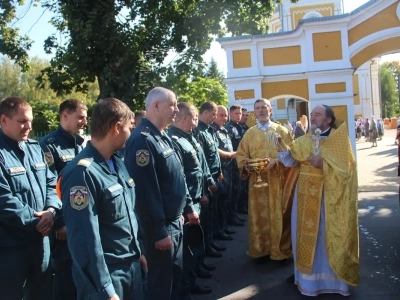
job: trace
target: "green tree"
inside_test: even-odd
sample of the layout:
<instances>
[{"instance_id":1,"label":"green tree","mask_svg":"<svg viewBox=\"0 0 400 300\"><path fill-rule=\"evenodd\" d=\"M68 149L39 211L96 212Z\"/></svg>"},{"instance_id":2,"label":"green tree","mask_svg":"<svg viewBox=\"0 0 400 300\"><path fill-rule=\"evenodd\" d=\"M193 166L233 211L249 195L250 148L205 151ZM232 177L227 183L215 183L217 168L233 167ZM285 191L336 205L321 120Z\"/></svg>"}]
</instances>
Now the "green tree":
<instances>
[{"instance_id":1,"label":"green tree","mask_svg":"<svg viewBox=\"0 0 400 300\"><path fill-rule=\"evenodd\" d=\"M228 97L227 92L223 84L216 79L210 78L206 78L198 77L192 81L187 83L184 89L175 89L179 102L190 102L198 108L206 101L210 100L214 102L219 105L227 106L228 102Z\"/></svg>"},{"instance_id":2,"label":"green tree","mask_svg":"<svg viewBox=\"0 0 400 300\"><path fill-rule=\"evenodd\" d=\"M179 56L175 63L183 70L187 70L190 75L193 67L202 62L202 56L209 47L214 35L224 36L229 33L233 35L250 34L262 34L268 32L268 19L280 1L272 0L177 0L173 1L165 0L152 1L134 0L42 0L42 6L55 12L56 16L51 22L63 38L58 40L55 34L46 40L45 50L55 55L51 62L51 66L44 70L41 78L48 78L51 83L50 87L59 93L69 93L73 90L86 92L88 82L94 82L97 77L99 85L100 97L113 96L125 101L133 108L142 107L146 93L156 84L161 82L166 70L162 65L169 52L175 51ZM16 18L15 8L24 1L0 0L1 15L3 18L0 22L0 52L7 54L25 69L26 65L26 52L30 46L29 38L18 36L18 30L12 27L12 23ZM30 0L30 3L41 2L38 0Z\"/></svg>"},{"instance_id":3,"label":"green tree","mask_svg":"<svg viewBox=\"0 0 400 300\"><path fill-rule=\"evenodd\" d=\"M204 75L204 77L208 78L212 78L217 80L221 82L222 84L225 77L223 73L219 70L218 65L215 59L213 58L212 58Z\"/></svg>"},{"instance_id":4,"label":"green tree","mask_svg":"<svg viewBox=\"0 0 400 300\"><path fill-rule=\"evenodd\" d=\"M74 92L69 94L63 94L57 95L50 87L48 80L43 80L42 84L38 87L37 77L41 75L41 70L46 67L50 66L49 62L34 56L29 62L30 68L24 72L21 69L21 67L15 64L8 57L0 57L0 97L13 96L17 96L27 100L28 101L35 100L39 100L44 103L49 103L56 106L62 102L65 98L75 98L84 102L88 105L93 104L97 99L99 91L97 80L93 83L87 83L88 87L87 93Z\"/></svg>"},{"instance_id":5,"label":"green tree","mask_svg":"<svg viewBox=\"0 0 400 300\"><path fill-rule=\"evenodd\" d=\"M19 79L20 73L20 67L12 63L11 60L5 57L0 57L0 98L10 95L17 95L20 91L20 83Z\"/></svg>"},{"instance_id":6,"label":"green tree","mask_svg":"<svg viewBox=\"0 0 400 300\"><path fill-rule=\"evenodd\" d=\"M395 117L398 113L399 102L398 95L397 85L396 82L397 78L396 78L393 66L391 63L385 63L380 66L379 72L381 93L382 111L382 117L386 118Z\"/></svg>"}]
</instances>

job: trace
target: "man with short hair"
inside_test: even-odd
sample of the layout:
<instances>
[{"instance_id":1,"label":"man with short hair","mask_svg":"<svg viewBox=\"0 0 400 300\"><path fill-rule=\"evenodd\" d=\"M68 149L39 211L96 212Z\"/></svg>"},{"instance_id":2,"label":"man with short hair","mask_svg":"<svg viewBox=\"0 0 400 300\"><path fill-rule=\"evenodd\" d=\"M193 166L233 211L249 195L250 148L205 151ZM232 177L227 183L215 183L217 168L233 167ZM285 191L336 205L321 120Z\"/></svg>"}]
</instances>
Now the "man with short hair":
<instances>
[{"instance_id":1,"label":"man with short hair","mask_svg":"<svg viewBox=\"0 0 400 300\"><path fill-rule=\"evenodd\" d=\"M292 252L290 238L290 223L291 203L296 173L295 168L285 168L277 159L277 152L282 151L277 145L272 143L268 137L276 133L280 135L287 145L292 141L292 137L286 128L271 121L270 118L272 111L271 103L266 99L262 98L255 101L254 106L254 112L258 122L257 126L254 126L247 131L240 143L237 152L236 157L241 175L243 179L249 178L249 246L248 255L256 259L261 263L266 262L268 258L285 262L291 256ZM252 185L256 183L257 178L257 174L250 171L248 164L248 159L263 159L267 157L271 160L263 173L261 173L262 181L269 185L264 187L256 187Z\"/></svg>"},{"instance_id":2,"label":"man with short hair","mask_svg":"<svg viewBox=\"0 0 400 300\"><path fill-rule=\"evenodd\" d=\"M78 299L144 299L143 292L142 271L147 272L147 265L142 244L143 233L135 213L135 185L119 156L115 153L124 147L126 141L129 137L134 126L134 116L126 104L116 98L106 98L98 101L93 110L90 127L91 135L91 140L85 148L62 170L58 184L64 206L64 218L67 229L67 240L73 263L72 271L75 284L77 289Z\"/></svg>"},{"instance_id":3,"label":"man with short hair","mask_svg":"<svg viewBox=\"0 0 400 300\"><path fill-rule=\"evenodd\" d=\"M238 205L237 209L238 213L244 214L248 214L248 179L244 180L240 179L240 196L238 200ZM242 129L242 138L249 128L247 124L247 122L249 114L248 110L246 108L242 107L242 116L239 125L241 125Z\"/></svg>"},{"instance_id":4,"label":"man with short hair","mask_svg":"<svg viewBox=\"0 0 400 300\"><path fill-rule=\"evenodd\" d=\"M151 90L146 98L146 116L136 128L127 142L125 152L125 165L136 183L137 210L144 229L145 237L145 248L149 266L147 299L178 299L181 288L182 264L182 238L183 232L182 213L186 214L191 225L199 224L199 217L195 210L185 182L185 177L180 158L173 147L172 141L164 131L174 121L178 111L176 96L172 91L161 87L156 87Z\"/></svg>"},{"instance_id":5,"label":"man with short hair","mask_svg":"<svg viewBox=\"0 0 400 300\"><path fill-rule=\"evenodd\" d=\"M67 99L60 104L59 111L60 123L57 129L42 138L39 143L44 152L47 164L56 177L62 170L83 148L84 139L78 134L87 124L87 107L83 102L76 99ZM76 291L72 276L72 263L66 240L66 228L61 213L54 225L54 231L52 235L51 246L51 258L54 271L54 279L53 296L55 300L59 299L63 299L67 300L76 298Z\"/></svg>"},{"instance_id":6,"label":"man with short hair","mask_svg":"<svg viewBox=\"0 0 400 300\"><path fill-rule=\"evenodd\" d=\"M135 126L138 126L141 122L142 119L146 117L146 111L144 110L139 110L135 112Z\"/></svg>"},{"instance_id":7,"label":"man with short hair","mask_svg":"<svg viewBox=\"0 0 400 300\"><path fill-rule=\"evenodd\" d=\"M217 219L217 224L214 224L214 234L216 238L228 240L232 240L232 237L228 236L228 234L233 234L236 232L228 228L227 224L228 218L228 205L232 196L232 190L233 192L232 184L234 184L232 180L232 173L237 166L235 159L236 153L233 149L231 140L227 130L224 126L226 124L228 117L227 109L219 104L216 118L212 124L214 130L218 141L218 151L221 162L221 167L224 179L220 184L221 187L218 192ZM217 251L219 247L213 246Z\"/></svg>"},{"instance_id":8,"label":"man with short hair","mask_svg":"<svg viewBox=\"0 0 400 300\"><path fill-rule=\"evenodd\" d=\"M173 124L168 130L168 134L172 139L175 150L181 156L187 186L193 202L193 206L198 215L200 212L201 205L208 205L207 191L208 189L207 181L212 179L207 164L205 160L204 153L200 145L193 136L192 132L197 123L198 113L196 108L190 103L182 102L177 104L179 110ZM183 259L183 275L182 299L190 299L190 293L195 294L207 294L212 292L211 288L207 286L201 286L195 283L195 270L199 256L194 253L190 253L187 245L187 241L190 237L184 231L183 242L184 240ZM201 255L204 255L204 243L202 251ZM211 277L211 273L207 273L207 278ZM197 274L198 277L205 277L201 274Z\"/></svg>"},{"instance_id":9,"label":"man with short hair","mask_svg":"<svg viewBox=\"0 0 400 300\"><path fill-rule=\"evenodd\" d=\"M204 151L208 166L214 182L218 182L221 172L221 165L218 150L218 142L215 136L215 133L213 129L210 125L215 120L217 112L217 105L211 101L205 101L200 108L198 125L194 132L195 137L202 147ZM206 250L205 248L206 256L213 257L222 257L222 254L217 251L212 247L213 241L213 228L216 223L217 225L217 188L214 188L209 195L209 204L205 207L203 206L201 211L202 225L204 232Z\"/></svg>"},{"instance_id":10,"label":"man with short hair","mask_svg":"<svg viewBox=\"0 0 400 300\"><path fill-rule=\"evenodd\" d=\"M337 127L334 112L331 107L325 105L315 107L311 113L311 132L299 137L289 147L291 149L277 154L282 163L289 167L300 165L300 172L295 191L292 210L292 239L294 263L294 275L288 278L289 283L295 281L301 293L307 296L316 296L323 293L338 293L346 296L350 294L349 285L357 285L359 281L359 242L358 219L358 186L356 161L352 150L347 128L345 123ZM281 140L282 147L287 147Z\"/></svg>"},{"instance_id":11,"label":"man with short hair","mask_svg":"<svg viewBox=\"0 0 400 300\"><path fill-rule=\"evenodd\" d=\"M0 251L0 285L1 297L7 299L42 299L51 294L52 273L50 263L50 253L48 236L61 205L56 193L56 177L50 171L45 161L44 154L37 141L28 139L33 118L32 108L27 101L17 97L7 97L0 102Z\"/></svg>"},{"instance_id":12,"label":"man with short hair","mask_svg":"<svg viewBox=\"0 0 400 300\"><path fill-rule=\"evenodd\" d=\"M240 174L239 170L237 166L236 160L233 160L231 167L231 178L232 182L230 196L227 207L228 209L228 224L236 226L244 226L243 221L245 220L238 217L237 212L238 201L240 196L241 190L241 181ZM227 129L229 137L231 138L233 149L233 151L237 151L240 142L243 136L242 127L239 123L241 119L242 115L242 107L236 104L229 107L229 114L230 120L225 124L225 128Z\"/></svg>"},{"instance_id":13,"label":"man with short hair","mask_svg":"<svg viewBox=\"0 0 400 300\"><path fill-rule=\"evenodd\" d=\"M242 136L244 135L249 128L247 124L247 122L249 114L248 110L246 108L242 107L242 115L240 121L239 120L239 125L241 125L242 129Z\"/></svg>"}]
</instances>

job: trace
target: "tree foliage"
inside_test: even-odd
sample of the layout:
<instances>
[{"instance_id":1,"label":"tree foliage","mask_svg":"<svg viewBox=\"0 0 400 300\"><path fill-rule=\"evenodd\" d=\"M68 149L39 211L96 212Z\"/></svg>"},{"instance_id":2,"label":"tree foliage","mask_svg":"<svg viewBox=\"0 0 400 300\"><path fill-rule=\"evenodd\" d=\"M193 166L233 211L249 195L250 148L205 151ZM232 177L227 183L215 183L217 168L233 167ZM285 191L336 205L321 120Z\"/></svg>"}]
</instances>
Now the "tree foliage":
<instances>
[{"instance_id":1,"label":"tree foliage","mask_svg":"<svg viewBox=\"0 0 400 300\"><path fill-rule=\"evenodd\" d=\"M217 79L219 82L223 83L224 75L219 69L216 60L213 58L212 58L209 64L207 69L204 74L204 77L209 78Z\"/></svg>"},{"instance_id":2,"label":"tree foliage","mask_svg":"<svg viewBox=\"0 0 400 300\"><path fill-rule=\"evenodd\" d=\"M132 108L140 108L149 89L162 82L167 70L163 63L169 52L174 51L178 56L175 62L181 73L192 74L202 62L202 56L210 46L213 35L223 36L227 34L237 35L246 34L262 34L268 32L268 19L279 1L269 0L254 1L250 0L156 0L47 0L41 2L42 6L53 11L56 15L51 22L62 38L55 35L50 36L45 43L45 52L54 54L51 65L43 70L41 79L49 79L51 88L60 93L69 93L74 90L83 92L87 90L87 82L93 82L97 78L100 89L99 97L112 96L127 102ZM4 19L0 24L0 52L7 54L24 68L26 64L26 53L30 46L29 38L18 36L18 30L12 28L12 21L16 18L15 9L22 1L0 0L0 7ZM13 31L6 36L7 30ZM30 0L30 3L41 1Z\"/></svg>"},{"instance_id":3,"label":"tree foliage","mask_svg":"<svg viewBox=\"0 0 400 300\"><path fill-rule=\"evenodd\" d=\"M382 111L382 117L387 118L396 116L399 112L399 94L397 82L398 78L398 74L400 74L399 62L384 62L380 67L379 72L381 93Z\"/></svg>"},{"instance_id":4,"label":"tree foliage","mask_svg":"<svg viewBox=\"0 0 400 300\"><path fill-rule=\"evenodd\" d=\"M99 92L97 82L88 84L88 92L85 94L76 92L69 94L65 94L57 96L55 92L49 88L49 83L44 82L41 88L38 87L36 78L41 74L41 70L49 66L49 62L35 57L29 61L30 68L25 72L17 65L12 63L11 59L4 57L0 57L0 99L10 96L18 96L28 101L33 109L34 119L32 125L35 137L45 132L51 131L57 127L59 121L58 114L58 107L61 102L68 98L76 98L86 103L90 107L96 100Z\"/></svg>"},{"instance_id":5,"label":"tree foliage","mask_svg":"<svg viewBox=\"0 0 400 300\"><path fill-rule=\"evenodd\" d=\"M167 75L161 84L172 90L176 93L179 102L189 102L193 104L198 108L206 101L210 100L220 105L227 105L228 101L228 97L225 84L223 83L224 75L219 70L214 59L213 59L208 66L198 65L197 69L193 71L193 76L183 72L174 65L170 66L167 71Z\"/></svg>"}]
</instances>

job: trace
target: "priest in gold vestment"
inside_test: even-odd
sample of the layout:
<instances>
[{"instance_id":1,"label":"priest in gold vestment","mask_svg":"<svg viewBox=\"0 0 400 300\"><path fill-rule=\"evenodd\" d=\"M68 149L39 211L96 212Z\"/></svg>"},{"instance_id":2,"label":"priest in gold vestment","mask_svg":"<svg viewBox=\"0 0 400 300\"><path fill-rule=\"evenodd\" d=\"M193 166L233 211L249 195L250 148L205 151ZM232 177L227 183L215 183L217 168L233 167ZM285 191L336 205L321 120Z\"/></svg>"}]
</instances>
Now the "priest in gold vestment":
<instances>
[{"instance_id":1,"label":"priest in gold vestment","mask_svg":"<svg viewBox=\"0 0 400 300\"><path fill-rule=\"evenodd\" d=\"M254 105L254 111L258 124L247 131L239 144L236 155L237 160L242 179L249 179L248 225L249 227L249 242L248 255L254 258L263 258L268 256L274 260L284 260L292 256L292 250L290 236L290 223L291 205L296 179L296 175L297 168L286 168L277 159L277 152L282 151L277 143L273 144L269 144L268 139L269 134L275 132L281 136L286 143L292 142L292 137L288 130L284 127L271 121L270 118L272 109L269 101L265 99L258 99ZM257 175L249 171L247 161L249 159L264 158L269 156L270 162L265 171L261 173L262 180L269 185L265 187L252 187L256 181Z\"/></svg>"},{"instance_id":2,"label":"priest in gold vestment","mask_svg":"<svg viewBox=\"0 0 400 300\"><path fill-rule=\"evenodd\" d=\"M311 132L297 139L290 145L290 151L278 153L279 160L287 166L300 165L300 172L293 202L292 219L292 241L295 266L294 275L294 281L303 295L314 296L324 293L338 293L346 296L350 294L349 285L358 285L359 279L359 243L358 220L358 194L357 172L355 158L351 147L345 122L337 128L333 110L328 106L318 106L311 112Z\"/></svg>"}]
</instances>

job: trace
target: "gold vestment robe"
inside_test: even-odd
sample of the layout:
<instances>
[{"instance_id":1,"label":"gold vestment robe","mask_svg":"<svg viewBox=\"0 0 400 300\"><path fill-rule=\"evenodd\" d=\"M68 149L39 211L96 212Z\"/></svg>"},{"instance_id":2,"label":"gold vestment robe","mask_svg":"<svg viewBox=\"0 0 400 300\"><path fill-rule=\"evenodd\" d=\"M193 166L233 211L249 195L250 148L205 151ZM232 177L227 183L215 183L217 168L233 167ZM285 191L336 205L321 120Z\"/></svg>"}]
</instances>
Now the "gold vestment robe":
<instances>
[{"instance_id":1,"label":"gold vestment robe","mask_svg":"<svg viewBox=\"0 0 400 300\"><path fill-rule=\"evenodd\" d=\"M315 142L309 133L297 139L289 146L293 157L301 164L298 185L297 199L298 203L297 215L296 260L296 267L301 273L312 274L317 239L322 198L324 198L326 241L324 241L327 251L330 266L336 275L349 285L357 285L359 281L359 242L358 219L358 191L357 172L355 158L351 147L346 124L344 123L337 129L331 129L330 134L326 140L321 140L319 144L319 154L323 159L323 169L319 169L310 165L308 158L313 155Z\"/></svg>"},{"instance_id":2,"label":"gold vestment robe","mask_svg":"<svg viewBox=\"0 0 400 300\"><path fill-rule=\"evenodd\" d=\"M255 258L270 255L270 259L281 260L292 256L290 232L291 209L294 189L298 172L298 168L286 168L279 161L271 170L261 173L262 180L268 183L267 187L256 188L252 186L256 181L257 175L254 173L249 174L243 167L245 159L263 158L268 157L276 159L276 153L283 150L278 149L277 145L271 145L267 144L266 133L270 131L274 131L280 135L285 143L289 143L293 140L292 137L286 128L278 124L272 122L267 131L261 130L256 126L254 126L248 130L242 139L238 147L236 155L237 162L243 180L249 177L248 229L249 231L249 244L248 255Z\"/></svg>"}]
</instances>

